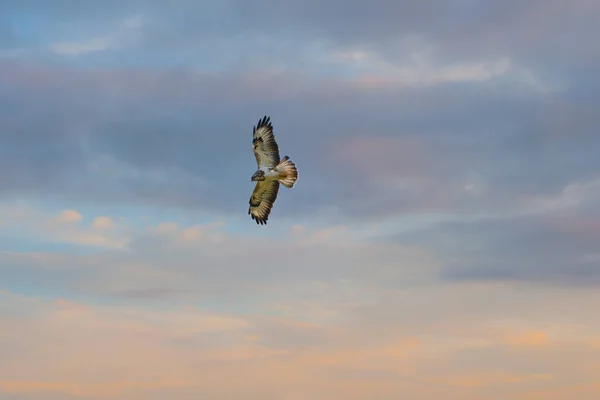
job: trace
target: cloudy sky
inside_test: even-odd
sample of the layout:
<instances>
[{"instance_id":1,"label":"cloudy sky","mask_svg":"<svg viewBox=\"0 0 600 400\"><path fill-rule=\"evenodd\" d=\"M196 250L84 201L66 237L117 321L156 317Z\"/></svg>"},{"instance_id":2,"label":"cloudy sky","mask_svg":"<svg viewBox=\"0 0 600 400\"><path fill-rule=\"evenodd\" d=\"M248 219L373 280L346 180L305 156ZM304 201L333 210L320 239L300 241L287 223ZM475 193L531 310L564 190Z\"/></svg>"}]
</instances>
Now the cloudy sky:
<instances>
[{"instance_id":1,"label":"cloudy sky","mask_svg":"<svg viewBox=\"0 0 600 400\"><path fill-rule=\"evenodd\" d=\"M142 1L2 0L0 8L0 400L208 399L304 400L311 399L593 400L600 391L600 120L600 4L594 0L429 0L305 0ZM301 176L294 190L282 189L267 226L257 226L246 213L256 164L251 147L252 126L264 115L270 115L281 150L297 164Z\"/></svg>"}]
</instances>

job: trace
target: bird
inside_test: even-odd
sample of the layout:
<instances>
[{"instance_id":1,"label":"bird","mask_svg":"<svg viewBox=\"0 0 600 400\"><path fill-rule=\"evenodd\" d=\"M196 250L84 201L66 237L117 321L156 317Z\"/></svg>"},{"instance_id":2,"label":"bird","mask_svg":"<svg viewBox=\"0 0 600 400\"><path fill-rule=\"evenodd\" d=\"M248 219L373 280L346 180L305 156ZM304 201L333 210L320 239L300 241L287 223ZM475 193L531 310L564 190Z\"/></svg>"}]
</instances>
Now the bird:
<instances>
[{"instance_id":1,"label":"bird","mask_svg":"<svg viewBox=\"0 0 600 400\"><path fill-rule=\"evenodd\" d=\"M251 182L257 182L249 201L249 206L248 213L257 224L266 225L273 206L278 195L280 184L289 189L294 187L298 179L298 170L295 164L287 155L280 159L279 148L274 136L272 123L269 116L265 115L253 128L253 134L252 145L257 164L257 169L251 178Z\"/></svg>"}]
</instances>

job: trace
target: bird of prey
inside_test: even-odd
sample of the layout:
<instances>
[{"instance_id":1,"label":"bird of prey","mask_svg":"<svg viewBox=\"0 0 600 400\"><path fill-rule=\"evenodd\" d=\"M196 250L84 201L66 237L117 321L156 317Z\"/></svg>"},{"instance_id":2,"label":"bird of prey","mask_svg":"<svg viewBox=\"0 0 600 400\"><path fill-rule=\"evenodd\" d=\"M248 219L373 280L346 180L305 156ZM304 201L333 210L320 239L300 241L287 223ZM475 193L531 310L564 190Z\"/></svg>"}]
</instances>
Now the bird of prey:
<instances>
[{"instance_id":1,"label":"bird of prey","mask_svg":"<svg viewBox=\"0 0 600 400\"><path fill-rule=\"evenodd\" d=\"M280 160L279 148L274 136L270 117L264 116L253 129L253 136L252 145L258 168L256 172L252 175L251 180L257 182L249 201L249 208L248 213L257 224L266 225L273 205L277 197L280 185L281 184L288 188L293 188L298 178L298 171L295 164L291 161L287 155Z\"/></svg>"}]
</instances>

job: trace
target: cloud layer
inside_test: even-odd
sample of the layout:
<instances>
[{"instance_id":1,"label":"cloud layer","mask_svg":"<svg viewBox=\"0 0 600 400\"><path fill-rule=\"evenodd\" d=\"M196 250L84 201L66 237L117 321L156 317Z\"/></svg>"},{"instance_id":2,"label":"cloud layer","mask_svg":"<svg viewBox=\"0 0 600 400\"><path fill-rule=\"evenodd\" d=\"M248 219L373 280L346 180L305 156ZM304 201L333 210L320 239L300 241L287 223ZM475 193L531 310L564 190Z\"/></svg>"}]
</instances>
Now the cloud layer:
<instances>
[{"instance_id":1,"label":"cloud layer","mask_svg":"<svg viewBox=\"0 0 600 400\"><path fill-rule=\"evenodd\" d=\"M396 399L400 395L423 399L592 399L598 393L600 334L593 307L600 278L600 150L598 21L600 9L596 1L412 1L242 1L200 2L181 0L169 6L163 1L89 2L62 0L47 3L4 0L0 5L0 337L0 399L226 398L261 399ZM255 163L251 148L252 126L264 115L271 115L280 149L298 165L301 179L293 190L282 189L266 229L258 229L246 215Z\"/></svg>"}]
</instances>

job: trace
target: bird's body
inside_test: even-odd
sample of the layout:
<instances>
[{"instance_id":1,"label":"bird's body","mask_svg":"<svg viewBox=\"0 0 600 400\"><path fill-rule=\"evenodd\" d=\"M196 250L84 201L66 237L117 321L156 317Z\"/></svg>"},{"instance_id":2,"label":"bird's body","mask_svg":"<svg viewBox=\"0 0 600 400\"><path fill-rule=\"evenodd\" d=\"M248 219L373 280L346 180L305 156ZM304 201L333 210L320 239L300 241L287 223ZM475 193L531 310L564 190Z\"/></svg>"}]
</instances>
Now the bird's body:
<instances>
[{"instance_id":1,"label":"bird's body","mask_svg":"<svg viewBox=\"0 0 600 400\"><path fill-rule=\"evenodd\" d=\"M264 116L253 129L253 138L252 143L258 169L252 176L251 181L257 181L256 185L249 202L250 206L248 212L257 224L266 224L270 213L279 191L280 184L288 188L293 188L298 178L298 172L294 163L286 156L280 159L278 144L275 140L273 132L273 128L270 121L270 117Z\"/></svg>"},{"instance_id":2,"label":"bird's body","mask_svg":"<svg viewBox=\"0 0 600 400\"><path fill-rule=\"evenodd\" d=\"M280 172L276 169L273 169L269 167L262 167L257 170L262 172L265 178L265 180L279 180L280 176Z\"/></svg>"}]
</instances>

